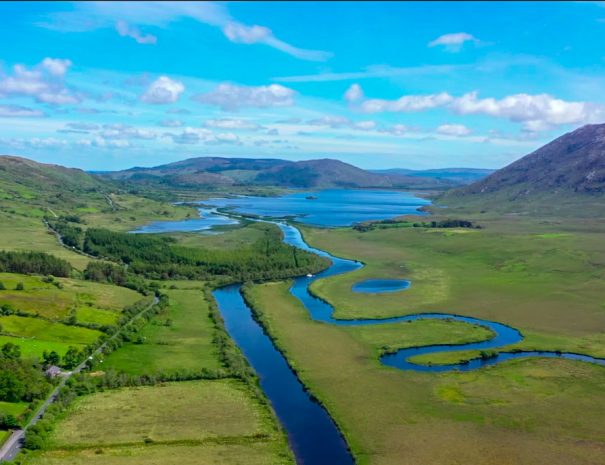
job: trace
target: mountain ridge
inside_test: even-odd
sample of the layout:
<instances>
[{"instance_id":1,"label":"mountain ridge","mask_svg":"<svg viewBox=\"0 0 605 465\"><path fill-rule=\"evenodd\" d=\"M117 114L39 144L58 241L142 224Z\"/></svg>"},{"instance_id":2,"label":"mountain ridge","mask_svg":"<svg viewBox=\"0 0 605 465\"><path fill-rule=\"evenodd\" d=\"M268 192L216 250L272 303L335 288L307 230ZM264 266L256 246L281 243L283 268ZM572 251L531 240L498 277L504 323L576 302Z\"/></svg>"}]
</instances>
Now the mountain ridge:
<instances>
[{"instance_id":1,"label":"mountain ridge","mask_svg":"<svg viewBox=\"0 0 605 465\"><path fill-rule=\"evenodd\" d=\"M120 171L99 173L99 175L116 180L144 183L157 183L181 186L197 187L210 185L215 186L254 185L299 188L392 188L445 189L456 185L452 181L433 178L425 178L392 173L385 174L364 170L342 161L326 158L298 161L274 159L235 158L218 157L196 157L148 168L132 168Z\"/></svg>"}]
</instances>

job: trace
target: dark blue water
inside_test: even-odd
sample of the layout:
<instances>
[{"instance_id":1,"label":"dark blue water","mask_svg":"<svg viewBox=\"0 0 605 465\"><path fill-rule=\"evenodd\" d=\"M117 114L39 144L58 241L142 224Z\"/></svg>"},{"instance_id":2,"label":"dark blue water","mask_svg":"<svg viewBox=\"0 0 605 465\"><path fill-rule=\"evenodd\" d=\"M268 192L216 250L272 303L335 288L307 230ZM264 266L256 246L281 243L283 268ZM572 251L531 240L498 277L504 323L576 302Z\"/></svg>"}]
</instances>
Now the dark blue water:
<instances>
[{"instance_id":1,"label":"dark blue water","mask_svg":"<svg viewBox=\"0 0 605 465\"><path fill-rule=\"evenodd\" d=\"M191 232L206 231L218 226L236 225L240 222L236 219L218 213L215 208L198 208L200 217L198 218L175 221L158 221L150 223L141 227L131 232L136 233L157 233L180 232Z\"/></svg>"},{"instance_id":2,"label":"dark blue water","mask_svg":"<svg viewBox=\"0 0 605 465\"><path fill-rule=\"evenodd\" d=\"M299 465L353 465L354 461L348 450L347 445L328 413L312 398L292 371L283 356L275 347L260 325L253 319L251 310L244 301L240 292L241 285L232 285L213 291L214 295L229 334L240 348L259 378L262 390L270 401L277 416L288 436L289 443Z\"/></svg>"},{"instance_id":3,"label":"dark blue water","mask_svg":"<svg viewBox=\"0 0 605 465\"><path fill-rule=\"evenodd\" d=\"M357 222L387 219L406 214L422 214L416 210L422 206L430 204L430 201L417 197L410 193L396 191L331 189L314 192L301 192L280 197L251 197L215 198L206 200L201 203L219 207L230 207L235 213L275 218L294 218L300 222L312 225L326 227L348 226ZM309 200L310 195L315 198Z\"/></svg>"},{"instance_id":4,"label":"dark blue water","mask_svg":"<svg viewBox=\"0 0 605 465\"><path fill-rule=\"evenodd\" d=\"M408 289L411 283L407 280L393 279L368 279L354 284L352 287L352 291L359 293L386 293L395 292Z\"/></svg>"}]
</instances>

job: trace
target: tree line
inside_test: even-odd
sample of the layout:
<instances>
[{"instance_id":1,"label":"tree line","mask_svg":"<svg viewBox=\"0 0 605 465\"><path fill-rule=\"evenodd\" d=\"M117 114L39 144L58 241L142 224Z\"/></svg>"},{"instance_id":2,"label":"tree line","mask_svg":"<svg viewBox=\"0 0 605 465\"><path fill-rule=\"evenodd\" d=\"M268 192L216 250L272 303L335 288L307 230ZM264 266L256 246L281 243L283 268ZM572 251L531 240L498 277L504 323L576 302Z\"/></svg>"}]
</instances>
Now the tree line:
<instances>
[{"instance_id":1,"label":"tree line","mask_svg":"<svg viewBox=\"0 0 605 465\"><path fill-rule=\"evenodd\" d=\"M421 221L411 222L413 221L404 221L392 219L385 220L357 223L353 225L353 229L360 232L366 232L378 229L401 228L407 228L411 227L416 228L460 228L481 229L482 227L468 220L453 219L435 220L425 222Z\"/></svg>"}]
</instances>

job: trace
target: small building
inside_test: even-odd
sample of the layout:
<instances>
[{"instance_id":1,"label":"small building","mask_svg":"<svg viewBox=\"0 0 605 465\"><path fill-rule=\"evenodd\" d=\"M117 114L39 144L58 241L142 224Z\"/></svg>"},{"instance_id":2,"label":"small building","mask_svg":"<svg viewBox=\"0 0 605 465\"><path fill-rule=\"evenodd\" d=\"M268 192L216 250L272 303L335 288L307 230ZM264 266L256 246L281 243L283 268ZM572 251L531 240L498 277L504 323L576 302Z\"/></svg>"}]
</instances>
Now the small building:
<instances>
[{"instance_id":1,"label":"small building","mask_svg":"<svg viewBox=\"0 0 605 465\"><path fill-rule=\"evenodd\" d=\"M60 367L53 365L52 365L46 369L45 374L48 378L53 378L62 374L62 371Z\"/></svg>"}]
</instances>

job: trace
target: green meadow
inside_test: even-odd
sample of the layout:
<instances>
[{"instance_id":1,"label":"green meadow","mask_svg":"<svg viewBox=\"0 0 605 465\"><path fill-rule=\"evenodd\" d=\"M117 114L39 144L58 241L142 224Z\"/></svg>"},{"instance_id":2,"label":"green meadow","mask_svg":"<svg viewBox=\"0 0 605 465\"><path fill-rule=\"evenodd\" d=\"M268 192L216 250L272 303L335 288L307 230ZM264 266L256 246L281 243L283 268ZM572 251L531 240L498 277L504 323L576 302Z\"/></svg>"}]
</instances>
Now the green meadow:
<instances>
[{"instance_id":1,"label":"green meadow","mask_svg":"<svg viewBox=\"0 0 605 465\"><path fill-rule=\"evenodd\" d=\"M359 464L527 464L596 465L602 463L605 373L603 367L581 362L536 358L512 361L474 372L422 373L392 369L381 365L378 356L386 350L427 344L468 342L490 338L488 330L458 322L428 321L357 327L342 327L312 322L302 305L288 293L288 283L270 283L253 286L247 293L267 328L309 389L326 406L345 435ZM447 312L500 321L520 329L526 338L520 343L502 350L519 349L563 350L605 357L605 244L599 224L575 226L562 219L559 224L521 221L489 222L480 230L447 230L416 228L385 229L362 233L349 229L303 229L309 243L339 256L362 260L366 265L362 270L314 282L311 290L334 305L339 318L385 317L423 312ZM357 294L350 289L355 282L370 278L404 278L413 281L409 290L386 294ZM451 363L478 356L477 352L461 351L415 357L415 363Z\"/></svg>"},{"instance_id":2,"label":"green meadow","mask_svg":"<svg viewBox=\"0 0 605 465\"><path fill-rule=\"evenodd\" d=\"M86 323L114 324L124 306L131 305L142 297L137 293L129 289L81 280L61 278L55 278L52 283L45 281L42 277L25 275L14 273L0 273L0 280L6 289L0 291L0 306L8 305L15 310L53 320L64 320L75 311L77 320ZM23 285L24 290L14 290L19 283Z\"/></svg>"},{"instance_id":3,"label":"green meadow","mask_svg":"<svg viewBox=\"0 0 605 465\"><path fill-rule=\"evenodd\" d=\"M179 371L198 371L204 368L214 370L220 367L216 348L213 342L215 331L214 324L210 317L208 304L201 290L184 290L180 289L163 291L169 296L169 307L147 324L139 334L143 340L139 343L129 343L111 354L103 362L104 369L111 368L135 375L165 373Z\"/></svg>"}]
</instances>

